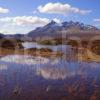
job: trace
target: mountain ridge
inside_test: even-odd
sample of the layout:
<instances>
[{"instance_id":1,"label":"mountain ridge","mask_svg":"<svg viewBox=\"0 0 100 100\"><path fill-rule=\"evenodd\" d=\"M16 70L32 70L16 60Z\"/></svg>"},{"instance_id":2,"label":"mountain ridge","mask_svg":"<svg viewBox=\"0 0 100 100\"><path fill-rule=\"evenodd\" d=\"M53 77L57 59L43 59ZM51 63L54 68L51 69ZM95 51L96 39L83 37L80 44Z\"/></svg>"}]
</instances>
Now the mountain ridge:
<instances>
[{"instance_id":1,"label":"mountain ridge","mask_svg":"<svg viewBox=\"0 0 100 100\"><path fill-rule=\"evenodd\" d=\"M51 22L46 25L42 27L38 27L34 30L33 30L28 33L27 32L28 36L36 37L34 36L39 35L37 36L41 35L39 36L44 35L49 35L47 36L51 35L60 34L58 33L67 32L71 33L80 32L84 32L89 31L87 32L91 31L90 32L96 31L100 31L99 28L96 27L91 25L87 25L83 23L70 21L68 23L67 21L65 22L60 23L60 24L56 22L53 20Z\"/></svg>"}]
</instances>

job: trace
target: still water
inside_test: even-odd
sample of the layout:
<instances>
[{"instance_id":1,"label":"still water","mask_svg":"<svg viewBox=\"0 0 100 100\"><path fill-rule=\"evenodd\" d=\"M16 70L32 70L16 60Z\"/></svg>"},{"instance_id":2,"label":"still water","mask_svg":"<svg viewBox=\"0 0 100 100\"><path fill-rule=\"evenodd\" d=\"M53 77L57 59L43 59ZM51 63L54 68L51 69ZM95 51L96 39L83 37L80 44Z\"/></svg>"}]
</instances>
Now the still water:
<instances>
[{"instance_id":1,"label":"still water","mask_svg":"<svg viewBox=\"0 0 100 100\"><path fill-rule=\"evenodd\" d=\"M100 100L100 63L94 62L88 62L66 61L65 59L57 58L47 58L38 56L24 55L7 55L0 58L0 100Z\"/></svg>"},{"instance_id":2,"label":"still water","mask_svg":"<svg viewBox=\"0 0 100 100\"><path fill-rule=\"evenodd\" d=\"M50 49L54 51L62 51L64 53L68 53L72 52L71 48L73 48L69 45L55 45L57 46L53 45L43 45L33 42L26 42L22 43L22 44L25 49L34 48L42 49L40 48L46 48Z\"/></svg>"}]
</instances>

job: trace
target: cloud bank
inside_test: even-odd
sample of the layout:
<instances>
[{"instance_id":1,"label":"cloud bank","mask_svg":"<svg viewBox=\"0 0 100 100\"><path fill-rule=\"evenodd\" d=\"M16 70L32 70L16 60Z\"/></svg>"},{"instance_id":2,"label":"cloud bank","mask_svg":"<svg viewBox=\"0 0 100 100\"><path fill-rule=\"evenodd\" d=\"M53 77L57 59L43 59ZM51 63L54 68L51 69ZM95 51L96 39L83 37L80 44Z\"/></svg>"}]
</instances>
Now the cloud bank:
<instances>
[{"instance_id":1,"label":"cloud bank","mask_svg":"<svg viewBox=\"0 0 100 100\"><path fill-rule=\"evenodd\" d=\"M37 9L40 13L44 13L55 14L60 14L67 15L73 13L78 14L82 14L82 15L93 12L90 10L83 10L79 8L75 7L72 7L72 6L68 4L58 3L47 3L47 4L43 6L44 5L40 5Z\"/></svg>"},{"instance_id":2,"label":"cloud bank","mask_svg":"<svg viewBox=\"0 0 100 100\"><path fill-rule=\"evenodd\" d=\"M46 18L42 18L35 16L18 16L16 17L8 17L2 18L1 17L0 22L4 22L9 23L15 25L15 24L18 25L31 25L29 24L35 25L39 24L44 25L48 23L49 21L50 20Z\"/></svg>"},{"instance_id":3,"label":"cloud bank","mask_svg":"<svg viewBox=\"0 0 100 100\"><path fill-rule=\"evenodd\" d=\"M96 19L93 20L96 22L100 22L100 18Z\"/></svg>"},{"instance_id":4,"label":"cloud bank","mask_svg":"<svg viewBox=\"0 0 100 100\"><path fill-rule=\"evenodd\" d=\"M9 11L9 9L4 8L0 7L0 13L3 14L10 12Z\"/></svg>"}]
</instances>

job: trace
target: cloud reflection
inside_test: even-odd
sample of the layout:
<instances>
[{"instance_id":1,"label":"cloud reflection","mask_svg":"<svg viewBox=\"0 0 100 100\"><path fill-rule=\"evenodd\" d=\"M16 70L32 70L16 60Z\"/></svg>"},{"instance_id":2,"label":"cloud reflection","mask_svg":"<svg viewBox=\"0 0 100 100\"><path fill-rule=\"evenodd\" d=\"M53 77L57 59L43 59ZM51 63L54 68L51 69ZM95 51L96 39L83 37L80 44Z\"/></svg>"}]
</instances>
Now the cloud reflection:
<instances>
[{"instance_id":1,"label":"cloud reflection","mask_svg":"<svg viewBox=\"0 0 100 100\"><path fill-rule=\"evenodd\" d=\"M45 79L57 80L60 79L64 80L64 79L73 77L77 75L83 75L86 73L81 70L70 70L65 67L60 67L54 66L50 65L52 66L47 66L38 68L36 74L39 76L43 77Z\"/></svg>"},{"instance_id":2,"label":"cloud reflection","mask_svg":"<svg viewBox=\"0 0 100 100\"><path fill-rule=\"evenodd\" d=\"M0 70L7 70L8 69L7 65L4 64L0 64Z\"/></svg>"},{"instance_id":3,"label":"cloud reflection","mask_svg":"<svg viewBox=\"0 0 100 100\"><path fill-rule=\"evenodd\" d=\"M45 64L49 62L49 59L41 57L34 57L27 55L7 55L9 56L2 57L0 60L6 62L12 63L23 64L31 65L38 64Z\"/></svg>"}]
</instances>

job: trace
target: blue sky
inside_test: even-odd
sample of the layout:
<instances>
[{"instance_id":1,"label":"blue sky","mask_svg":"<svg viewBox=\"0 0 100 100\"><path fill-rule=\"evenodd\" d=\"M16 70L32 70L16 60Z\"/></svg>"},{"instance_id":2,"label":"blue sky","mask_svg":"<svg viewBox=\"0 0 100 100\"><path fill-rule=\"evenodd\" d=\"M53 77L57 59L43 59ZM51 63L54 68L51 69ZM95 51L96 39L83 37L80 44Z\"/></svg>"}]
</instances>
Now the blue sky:
<instances>
[{"instance_id":1,"label":"blue sky","mask_svg":"<svg viewBox=\"0 0 100 100\"><path fill-rule=\"evenodd\" d=\"M96 26L99 27L100 27L100 11L99 13L100 8L99 3L100 5L100 0L0 0L0 32L8 34L22 33L23 34L28 32L39 26L41 26L45 25L53 19L59 23L63 21L70 21L70 20L83 22L83 23L87 24L91 24Z\"/></svg>"}]
</instances>

